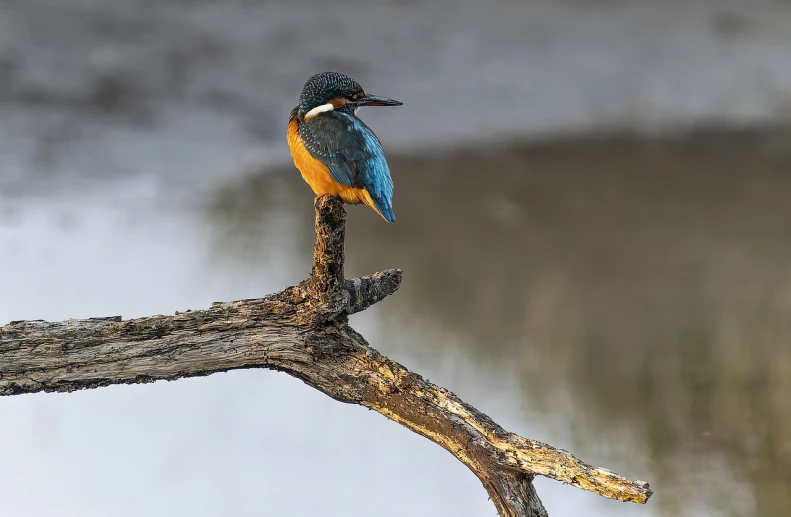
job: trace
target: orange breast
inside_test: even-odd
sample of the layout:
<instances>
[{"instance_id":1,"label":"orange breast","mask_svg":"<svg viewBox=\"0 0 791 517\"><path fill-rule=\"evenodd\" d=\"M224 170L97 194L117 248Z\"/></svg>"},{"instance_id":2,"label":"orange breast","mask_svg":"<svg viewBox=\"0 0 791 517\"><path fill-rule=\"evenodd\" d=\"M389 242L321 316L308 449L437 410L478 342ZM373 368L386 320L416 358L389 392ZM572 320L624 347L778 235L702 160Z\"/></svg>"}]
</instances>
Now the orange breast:
<instances>
[{"instance_id":1,"label":"orange breast","mask_svg":"<svg viewBox=\"0 0 791 517\"><path fill-rule=\"evenodd\" d=\"M300 172L302 176L317 196L329 194L339 198L347 204L364 204L377 211L369 194L366 189L346 186L339 183L331 177L327 168L324 164L311 156L299 136L297 120L291 120L288 126L287 137L288 143L295 166Z\"/></svg>"}]
</instances>

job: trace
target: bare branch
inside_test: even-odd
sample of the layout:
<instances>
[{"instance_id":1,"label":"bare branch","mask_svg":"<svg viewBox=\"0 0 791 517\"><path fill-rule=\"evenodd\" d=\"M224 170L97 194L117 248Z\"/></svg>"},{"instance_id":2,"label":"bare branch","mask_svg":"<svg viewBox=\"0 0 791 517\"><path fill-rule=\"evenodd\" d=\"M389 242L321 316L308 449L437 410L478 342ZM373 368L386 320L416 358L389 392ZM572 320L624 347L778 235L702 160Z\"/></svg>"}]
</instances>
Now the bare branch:
<instances>
[{"instance_id":1,"label":"bare branch","mask_svg":"<svg viewBox=\"0 0 791 517\"><path fill-rule=\"evenodd\" d=\"M317 199L317 239L311 278L265 298L213 304L209 309L127 320L116 317L58 322L26 321L9 323L0 329L0 396L50 391L66 392L115 384L171 380L242 368L267 368L285 372L339 401L366 406L444 447L478 476L502 517L543 517L547 514L531 483L534 475L542 475L612 499L645 503L652 493L647 483L629 480L600 468L591 467L565 451L505 431L492 420L451 393L381 355L346 323L348 314L361 311L399 289L401 270L390 270L359 279L345 280L343 274L344 209L334 198Z\"/></svg>"}]
</instances>

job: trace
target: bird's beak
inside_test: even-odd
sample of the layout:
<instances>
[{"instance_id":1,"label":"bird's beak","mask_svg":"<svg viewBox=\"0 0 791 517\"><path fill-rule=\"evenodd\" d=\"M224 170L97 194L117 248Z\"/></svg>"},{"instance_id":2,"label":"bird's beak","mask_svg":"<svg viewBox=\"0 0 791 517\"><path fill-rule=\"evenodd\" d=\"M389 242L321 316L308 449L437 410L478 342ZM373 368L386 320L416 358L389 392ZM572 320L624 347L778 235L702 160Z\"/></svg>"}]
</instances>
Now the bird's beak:
<instances>
[{"instance_id":1,"label":"bird's beak","mask_svg":"<svg viewBox=\"0 0 791 517\"><path fill-rule=\"evenodd\" d=\"M399 106L403 104L402 102L392 99L385 97L367 94L364 97L353 102L359 106Z\"/></svg>"}]
</instances>

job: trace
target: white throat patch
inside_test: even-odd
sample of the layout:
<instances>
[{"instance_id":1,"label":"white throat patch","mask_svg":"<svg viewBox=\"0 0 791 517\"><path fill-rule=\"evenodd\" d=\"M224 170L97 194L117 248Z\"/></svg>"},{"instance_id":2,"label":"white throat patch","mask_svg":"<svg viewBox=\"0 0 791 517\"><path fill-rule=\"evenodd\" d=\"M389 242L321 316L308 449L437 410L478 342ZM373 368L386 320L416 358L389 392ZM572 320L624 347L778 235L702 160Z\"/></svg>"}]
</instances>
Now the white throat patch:
<instances>
[{"instance_id":1,"label":"white throat patch","mask_svg":"<svg viewBox=\"0 0 791 517\"><path fill-rule=\"evenodd\" d=\"M316 107L307 112L304 117L305 120L308 121L321 113L333 111L335 108L334 104L328 103Z\"/></svg>"}]
</instances>

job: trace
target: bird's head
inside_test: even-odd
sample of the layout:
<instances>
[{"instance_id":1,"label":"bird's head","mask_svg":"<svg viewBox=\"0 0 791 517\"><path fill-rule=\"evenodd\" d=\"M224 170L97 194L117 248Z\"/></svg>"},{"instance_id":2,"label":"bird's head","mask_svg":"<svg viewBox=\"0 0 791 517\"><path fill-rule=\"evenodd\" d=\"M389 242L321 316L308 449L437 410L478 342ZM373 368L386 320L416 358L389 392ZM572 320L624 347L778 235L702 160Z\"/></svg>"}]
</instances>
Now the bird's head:
<instances>
[{"instance_id":1,"label":"bird's head","mask_svg":"<svg viewBox=\"0 0 791 517\"><path fill-rule=\"evenodd\" d=\"M307 121L321 113L336 110L350 111L354 113L362 106L400 106L401 102L385 97L366 94L360 84L344 74L333 72L323 72L313 76L307 80L300 95L298 109L300 115Z\"/></svg>"}]
</instances>

